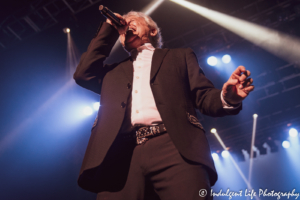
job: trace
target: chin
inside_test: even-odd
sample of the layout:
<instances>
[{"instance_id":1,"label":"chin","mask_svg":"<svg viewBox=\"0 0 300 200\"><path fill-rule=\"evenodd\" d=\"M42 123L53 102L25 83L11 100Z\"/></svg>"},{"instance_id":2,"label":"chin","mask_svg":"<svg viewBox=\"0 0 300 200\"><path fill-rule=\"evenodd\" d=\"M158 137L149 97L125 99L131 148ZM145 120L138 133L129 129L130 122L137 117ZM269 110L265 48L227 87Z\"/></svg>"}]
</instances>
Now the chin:
<instances>
[{"instance_id":1,"label":"chin","mask_svg":"<svg viewBox=\"0 0 300 200\"><path fill-rule=\"evenodd\" d=\"M137 43L127 43L129 44L125 44L125 48L128 52L129 51L133 49L135 49L141 46L143 44Z\"/></svg>"}]
</instances>

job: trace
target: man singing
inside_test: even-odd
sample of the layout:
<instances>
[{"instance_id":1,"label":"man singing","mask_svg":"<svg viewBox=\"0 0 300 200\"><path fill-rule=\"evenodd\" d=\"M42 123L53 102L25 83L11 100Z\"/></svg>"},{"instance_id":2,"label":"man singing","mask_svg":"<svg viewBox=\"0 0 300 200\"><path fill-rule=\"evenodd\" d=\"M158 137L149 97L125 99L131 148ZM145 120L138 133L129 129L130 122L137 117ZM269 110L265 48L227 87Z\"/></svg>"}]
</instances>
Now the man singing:
<instances>
[{"instance_id":1,"label":"man singing","mask_svg":"<svg viewBox=\"0 0 300 200\"><path fill-rule=\"evenodd\" d=\"M118 200L143 200L149 193L149 188L154 191L158 198L162 200L187 200L210 199L210 187L214 185L217 179L217 175L204 129L197 118L195 109L199 109L201 113L215 117L238 114L242 107L241 103L254 88L250 74L243 66L238 67L223 86L222 90L216 89L211 82L207 79L199 66L194 52L189 48L167 49L161 49L162 43L160 30L157 25L150 17L138 12L130 12L123 16L116 14L124 26L118 27L109 20L101 24L95 37L82 57L74 75L75 82L83 87L100 94L101 107L94 123L77 184L84 189L97 193L97 199ZM121 62L109 65L103 65L104 60L109 56L111 50L118 38L124 48L131 56ZM206 189L208 194L204 197L200 197L199 193L200 189Z\"/></svg>"}]
</instances>

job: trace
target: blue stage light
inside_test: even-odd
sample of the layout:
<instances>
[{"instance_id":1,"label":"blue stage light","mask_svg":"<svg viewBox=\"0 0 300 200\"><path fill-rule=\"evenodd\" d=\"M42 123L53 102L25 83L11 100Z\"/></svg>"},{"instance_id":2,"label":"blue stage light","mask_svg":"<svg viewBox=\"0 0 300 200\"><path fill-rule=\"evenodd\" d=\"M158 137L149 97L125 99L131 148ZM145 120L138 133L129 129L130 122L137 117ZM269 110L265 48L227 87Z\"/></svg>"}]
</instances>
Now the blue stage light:
<instances>
[{"instance_id":1,"label":"blue stage light","mask_svg":"<svg viewBox=\"0 0 300 200\"><path fill-rule=\"evenodd\" d=\"M94 114L93 113L93 109L91 107L87 106L83 109L83 114L87 116Z\"/></svg>"},{"instance_id":2,"label":"blue stage light","mask_svg":"<svg viewBox=\"0 0 300 200\"><path fill-rule=\"evenodd\" d=\"M225 158L229 157L229 152L226 150L224 150L224 152L223 150L221 154L223 158Z\"/></svg>"},{"instance_id":3,"label":"blue stage light","mask_svg":"<svg viewBox=\"0 0 300 200\"><path fill-rule=\"evenodd\" d=\"M292 137L297 137L298 136L298 132L295 128L291 128L289 131L289 135Z\"/></svg>"},{"instance_id":4,"label":"blue stage light","mask_svg":"<svg viewBox=\"0 0 300 200\"><path fill-rule=\"evenodd\" d=\"M207 63L211 66L216 66L218 62L218 59L214 56L212 56L207 59Z\"/></svg>"},{"instance_id":5,"label":"blue stage light","mask_svg":"<svg viewBox=\"0 0 300 200\"><path fill-rule=\"evenodd\" d=\"M283 140L282 145L284 148L289 148L290 146L290 142L286 141L284 141Z\"/></svg>"},{"instance_id":6,"label":"blue stage light","mask_svg":"<svg viewBox=\"0 0 300 200\"><path fill-rule=\"evenodd\" d=\"M93 105L94 110L97 111L98 111L100 106L100 102L95 102Z\"/></svg>"},{"instance_id":7,"label":"blue stage light","mask_svg":"<svg viewBox=\"0 0 300 200\"><path fill-rule=\"evenodd\" d=\"M231 56L227 54L223 56L222 59L223 63L228 64L226 63L230 63L231 60Z\"/></svg>"},{"instance_id":8,"label":"blue stage light","mask_svg":"<svg viewBox=\"0 0 300 200\"><path fill-rule=\"evenodd\" d=\"M215 161L219 159L219 157L217 153L212 153L213 160Z\"/></svg>"}]
</instances>

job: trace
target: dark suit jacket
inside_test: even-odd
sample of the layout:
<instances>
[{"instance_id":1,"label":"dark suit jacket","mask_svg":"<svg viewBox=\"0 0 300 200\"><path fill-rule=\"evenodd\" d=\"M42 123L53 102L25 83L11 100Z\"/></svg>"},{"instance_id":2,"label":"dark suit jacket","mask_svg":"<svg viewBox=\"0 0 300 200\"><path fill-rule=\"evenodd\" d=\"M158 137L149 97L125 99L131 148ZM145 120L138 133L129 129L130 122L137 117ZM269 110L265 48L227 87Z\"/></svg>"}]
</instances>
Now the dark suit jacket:
<instances>
[{"instance_id":1,"label":"dark suit jacket","mask_svg":"<svg viewBox=\"0 0 300 200\"><path fill-rule=\"evenodd\" d=\"M177 49L156 49L153 56L150 79L150 83L157 108L168 132L173 142L181 154L187 159L194 162L200 163L208 167L211 184L213 186L217 179L217 175L211 155L210 148L203 128L197 119L195 108L200 110L201 113L215 117L219 117L231 114L237 114L240 109L229 111L223 109L220 97L220 90L215 88L211 82L204 76L203 72L199 66L195 55L190 48L181 48ZM95 187L95 183L100 181L95 176L97 170L115 139L121 127L123 121L129 95L131 95L131 86L133 79L133 65L130 57L119 63L104 66L103 62L110 52L119 35L117 31L107 23L103 23L101 26L97 35L91 42L87 51L82 56L74 76L76 83L83 87L93 91L101 95L100 100L101 106L91 134L83 162L78 181L79 185L83 188L93 192L100 192L99 188Z\"/></svg>"}]
</instances>

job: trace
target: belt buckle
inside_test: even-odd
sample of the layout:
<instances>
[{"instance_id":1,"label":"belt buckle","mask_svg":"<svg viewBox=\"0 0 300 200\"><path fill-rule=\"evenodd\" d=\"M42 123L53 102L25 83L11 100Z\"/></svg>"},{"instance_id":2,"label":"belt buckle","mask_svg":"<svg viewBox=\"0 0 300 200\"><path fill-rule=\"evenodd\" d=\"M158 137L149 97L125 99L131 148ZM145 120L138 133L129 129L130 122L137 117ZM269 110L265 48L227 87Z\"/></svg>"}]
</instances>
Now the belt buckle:
<instances>
[{"instance_id":1,"label":"belt buckle","mask_svg":"<svg viewBox=\"0 0 300 200\"><path fill-rule=\"evenodd\" d=\"M136 140L137 144L140 145L145 143L145 142L149 140L149 139L144 137L140 138L137 137Z\"/></svg>"},{"instance_id":2,"label":"belt buckle","mask_svg":"<svg viewBox=\"0 0 300 200\"><path fill-rule=\"evenodd\" d=\"M140 144L144 144L145 142L149 140L148 136L153 136L158 134L160 133L159 126L151 126L149 127L143 127L139 128L136 132L136 141L138 145Z\"/></svg>"},{"instance_id":3,"label":"belt buckle","mask_svg":"<svg viewBox=\"0 0 300 200\"><path fill-rule=\"evenodd\" d=\"M136 141L138 145L143 144L147 141L148 141L148 138L145 138L148 136L152 134L152 133L148 131L150 129L147 127L143 127L139 128L136 132Z\"/></svg>"}]
</instances>

